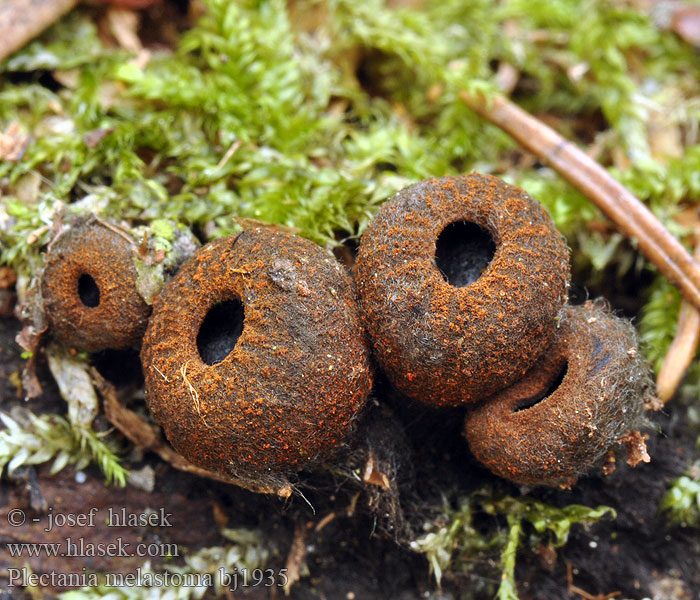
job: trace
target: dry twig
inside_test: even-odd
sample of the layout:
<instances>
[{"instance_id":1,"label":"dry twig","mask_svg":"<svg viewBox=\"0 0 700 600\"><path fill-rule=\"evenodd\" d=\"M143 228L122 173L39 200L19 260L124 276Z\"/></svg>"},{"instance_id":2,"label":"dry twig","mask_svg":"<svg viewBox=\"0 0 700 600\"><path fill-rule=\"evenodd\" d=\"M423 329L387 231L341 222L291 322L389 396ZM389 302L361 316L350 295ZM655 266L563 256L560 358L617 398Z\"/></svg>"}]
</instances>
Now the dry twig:
<instances>
[{"instance_id":1,"label":"dry twig","mask_svg":"<svg viewBox=\"0 0 700 600\"><path fill-rule=\"evenodd\" d=\"M78 4L78 0L3 0L0 4L0 61L4 59L27 43L67 13Z\"/></svg>"},{"instance_id":2,"label":"dry twig","mask_svg":"<svg viewBox=\"0 0 700 600\"><path fill-rule=\"evenodd\" d=\"M93 367L91 375L103 400L105 417L126 437L139 448L156 452L161 458L172 465L176 469L219 481L236 485L257 493L275 494L285 498L291 497L292 489L289 484L280 488L272 488L262 485L256 485L233 478L208 471L194 465L178 454L164 441L159 428L136 413L128 409L120 402L116 391L113 386L102 377Z\"/></svg>"},{"instance_id":3,"label":"dry twig","mask_svg":"<svg viewBox=\"0 0 700 600\"><path fill-rule=\"evenodd\" d=\"M693 306L684 300L681 305L675 337L665 357L657 379L657 395L660 401L664 404L673 397L694 357L700 340L700 312ZM700 262L700 243L697 243L694 258Z\"/></svg>"},{"instance_id":4,"label":"dry twig","mask_svg":"<svg viewBox=\"0 0 700 600\"><path fill-rule=\"evenodd\" d=\"M498 96L489 99L463 91L460 95L461 100L482 116L505 131L524 147L549 164L561 175L597 205L627 236L637 239L640 250L659 270L667 278L680 289L686 299L700 310L700 266L679 242L649 210L649 209L593 159L546 125L504 97Z\"/></svg>"},{"instance_id":5,"label":"dry twig","mask_svg":"<svg viewBox=\"0 0 700 600\"><path fill-rule=\"evenodd\" d=\"M284 586L285 596L289 596L292 585L301 579L301 569L307 553L306 537L310 530L308 523L306 526L300 525L296 525L294 535L285 566L287 574L287 580Z\"/></svg>"}]
</instances>

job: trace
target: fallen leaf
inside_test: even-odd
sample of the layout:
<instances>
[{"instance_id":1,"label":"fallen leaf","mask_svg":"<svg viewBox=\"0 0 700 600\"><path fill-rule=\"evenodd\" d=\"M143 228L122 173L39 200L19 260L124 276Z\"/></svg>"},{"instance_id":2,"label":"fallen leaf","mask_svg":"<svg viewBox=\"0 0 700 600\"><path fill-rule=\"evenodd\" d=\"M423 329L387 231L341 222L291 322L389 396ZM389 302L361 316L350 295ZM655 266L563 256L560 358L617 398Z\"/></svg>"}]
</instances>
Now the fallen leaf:
<instances>
[{"instance_id":1,"label":"fallen leaf","mask_svg":"<svg viewBox=\"0 0 700 600\"><path fill-rule=\"evenodd\" d=\"M49 368L59 388L60 393L68 405L68 414L71 424L89 427L97 414L99 405L97 395L93 386L89 370L89 366L85 361L78 359L63 347L53 343L46 347L46 352Z\"/></svg>"},{"instance_id":2,"label":"fallen leaf","mask_svg":"<svg viewBox=\"0 0 700 600\"><path fill-rule=\"evenodd\" d=\"M26 399L30 400L38 397L42 394L43 390L36 373L36 363L37 353L41 340L47 329L45 325L40 329L35 328L32 324L26 324L17 336L16 341L23 349L31 354L24 367L21 380Z\"/></svg>"},{"instance_id":3,"label":"fallen leaf","mask_svg":"<svg viewBox=\"0 0 700 600\"><path fill-rule=\"evenodd\" d=\"M12 162L17 162L23 157L30 140L29 136L23 134L17 121L11 123L5 131L0 134L0 159L6 160Z\"/></svg>"}]
</instances>

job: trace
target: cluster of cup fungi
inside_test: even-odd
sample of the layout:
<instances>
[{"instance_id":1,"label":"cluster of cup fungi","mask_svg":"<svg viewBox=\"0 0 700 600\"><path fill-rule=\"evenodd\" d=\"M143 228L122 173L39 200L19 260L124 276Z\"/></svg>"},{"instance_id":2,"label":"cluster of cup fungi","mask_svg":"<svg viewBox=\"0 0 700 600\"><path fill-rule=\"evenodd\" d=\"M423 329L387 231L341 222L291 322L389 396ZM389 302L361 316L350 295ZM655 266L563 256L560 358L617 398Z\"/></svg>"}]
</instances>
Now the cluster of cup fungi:
<instances>
[{"instance_id":1,"label":"cluster of cup fungi","mask_svg":"<svg viewBox=\"0 0 700 600\"><path fill-rule=\"evenodd\" d=\"M643 445L638 428L644 425L644 407L653 392L647 365L637 350L634 328L597 302L568 306L569 250L544 209L525 192L492 176L468 175L427 180L408 187L384 204L362 237L352 277L331 252L292 233L258 226L211 242L191 252L149 304L137 290L135 260L140 243L123 229L95 218L83 218L67 226L47 248L42 284L46 315L54 338L77 349L91 351L141 346L146 402L175 450L198 467L254 485L281 485L290 474L329 459L345 442L372 388L373 368L380 368L405 399L434 407L463 406L466 410L464 434L475 456L496 474L518 483L568 487L593 466L604 462L616 445Z\"/></svg>"}]
</instances>

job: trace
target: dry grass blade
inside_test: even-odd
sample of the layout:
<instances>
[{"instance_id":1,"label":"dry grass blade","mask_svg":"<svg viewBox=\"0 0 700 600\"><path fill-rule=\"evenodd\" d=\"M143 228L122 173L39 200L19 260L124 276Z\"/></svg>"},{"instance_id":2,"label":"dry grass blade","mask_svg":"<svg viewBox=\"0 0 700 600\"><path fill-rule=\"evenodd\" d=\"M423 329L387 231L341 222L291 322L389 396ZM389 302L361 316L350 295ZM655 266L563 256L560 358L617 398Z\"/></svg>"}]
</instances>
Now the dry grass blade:
<instances>
[{"instance_id":1,"label":"dry grass blade","mask_svg":"<svg viewBox=\"0 0 700 600\"><path fill-rule=\"evenodd\" d=\"M610 175L602 166L546 125L504 97L498 96L489 99L462 91L460 98L476 112L505 131L524 147L549 164L561 175L596 204L600 209L626 235L637 240L641 251L659 270L667 278L680 289L686 299L696 308L700 310L700 266L679 242L649 210L646 206Z\"/></svg>"}]
</instances>

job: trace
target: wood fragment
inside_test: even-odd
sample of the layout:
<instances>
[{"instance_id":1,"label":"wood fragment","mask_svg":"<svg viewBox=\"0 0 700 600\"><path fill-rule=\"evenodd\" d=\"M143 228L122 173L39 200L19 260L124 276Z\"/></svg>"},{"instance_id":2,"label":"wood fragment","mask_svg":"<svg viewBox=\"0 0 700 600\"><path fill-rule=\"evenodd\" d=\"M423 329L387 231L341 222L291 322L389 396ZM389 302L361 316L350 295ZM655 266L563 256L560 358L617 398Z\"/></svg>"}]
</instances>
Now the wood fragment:
<instances>
[{"instance_id":1,"label":"wood fragment","mask_svg":"<svg viewBox=\"0 0 700 600\"><path fill-rule=\"evenodd\" d=\"M581 600L610 600L622 594L622 591L616 591L605 595L601 594L593 595L573 584L573 568L570 562L566 562L567 576L567 591L570 597L575 594L579 596Z\"/></svg>"},{"instance_id":2,"label":"wood fragment","mask_svg":"<svg viewBox=\"0 0 700 600\"><path fill-rule=\"evenodd\" d=\"M67 13L78 4L78 0L3 0L0 4L0 60L3 60L14 52L18 50Z\"/></svg>"},{"instance_id":3,"label":"wood fragment","mask_svg":"<svg viewBox=\"0 0 700 600\"><path fill-rule=\"evenodd\" d=\"M91 368L91 373L96 387L102 396L105 416L109 422L138 447L144 450L150 450L154 452L176 469L211 479L239 486L256 493L275 494L284 498L290 497L292 493L291 485L287 484L278 488L274 488L263 485L255 485L227 476L205 470L191 463L172 449L164 440L159 427L150 423L144 418L127 408L120 402L115 388L100 375L95 368Z\"/></svg>"},{"instance_id":4,"label":"wood fragment","mask_svg":"<svg viewBox=\"0 0 700 600\"><path fill-rule=\"evenodd\" d=\"M309 531L309 526L296 525L294 535L285 566L286 570L287 578L284 588L285 596L289 596L292 585L301 579L301 570L307 551L306 537Z\"/></svg>"},{"instance_id":5,"label":"wood fragment","mask_svg":"<svg viewBox=\"0 0 700 600\"><path fill-rule=\"evenodd\" d=\"M700 266L677 239L673 236L642 202L585 153L545 124L502 96L488 98L462 91L459 98L481 116L505 131L524 147L549 164L570 183L595 203L602 212L626 235L637 240L640 250L659 270L666 277L679 288L687 300L700 310Z\"/></svg>"},{"instance_id":6,"label":"wood fragment","mask_svg":"<svg viewBox=\"0 0 700 600\"><path fill-rule=\"evenodd\" d=\"M672 343L664 359L657 378L657 396L663 405L673 397L681 383L686 372L695 356L700 338L700 313L695 307L683 299L680 309L676 334ZM700 261L700 242L695 249L695 258Z\"/></svg>"},{"instance_id":7,"label":"wood fragment","mask_svg":"<svg viewBox=\"0 0 700 600\"><path fill-rule=\"evenodd\" d=\"M317 523L314 529L315 532L319 532L335 519L336 515L335 512L330 512Z\"/></svg>"}]
</instances>

